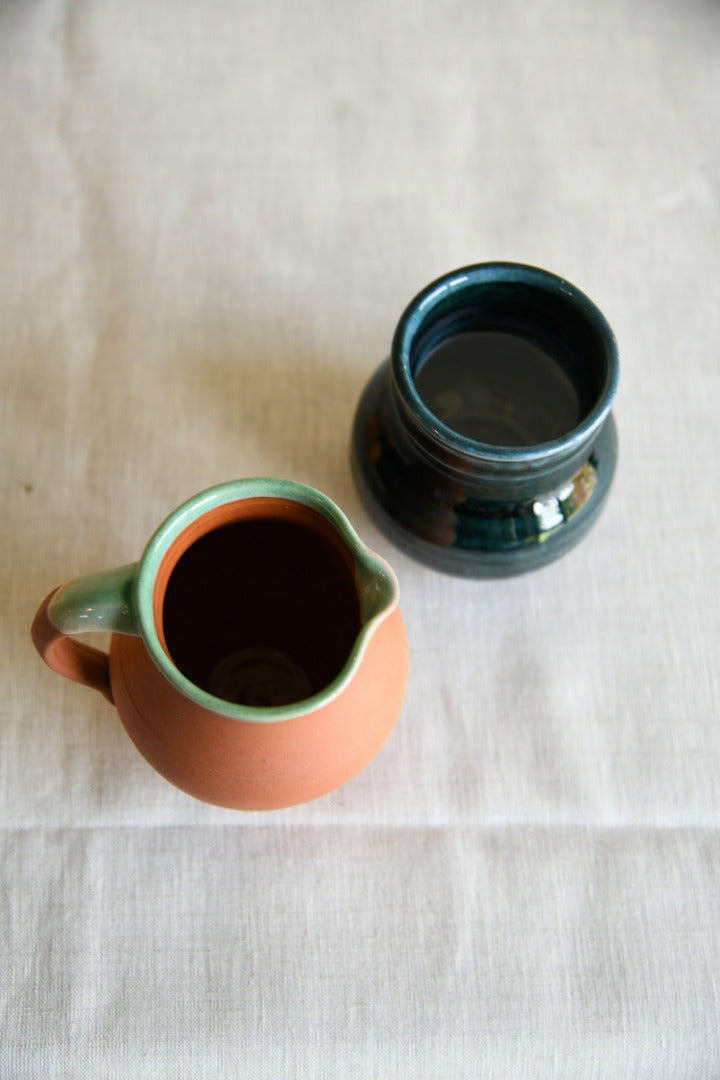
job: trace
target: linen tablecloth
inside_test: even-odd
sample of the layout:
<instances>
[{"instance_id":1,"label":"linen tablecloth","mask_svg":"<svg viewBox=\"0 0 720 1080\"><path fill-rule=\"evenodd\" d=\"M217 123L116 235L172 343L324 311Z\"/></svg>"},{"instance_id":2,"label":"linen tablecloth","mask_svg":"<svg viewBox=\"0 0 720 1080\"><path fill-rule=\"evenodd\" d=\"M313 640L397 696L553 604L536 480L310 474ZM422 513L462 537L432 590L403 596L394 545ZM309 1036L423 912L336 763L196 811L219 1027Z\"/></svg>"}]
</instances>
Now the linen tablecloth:
<instances>
[{"instance_id":1,"label":"linen tablecloth","mask_svg":"<svg viewBox=\"0 0 720 1080\"><path fill-rule=\"evenodd\" d=\"M3 486L0 759L0 1076L4 1078L358 1078L710 1078L720 1076L720 730L718 700L720 301L720 6L713 0L516 0L251 2L10 0L0 6L0 330ZM186 497L221 480L254 475L289 476L325 491L397 572L412 654L408 695L395 731L371 766L337 792L303 806L268 814L239 814L199 803L165 783L136 752L112 708L95 693L55 677L32 651L28 626L43 595L72 576L134 561L157 524ZM410 560L373 528L353 487L347 458L351 421L360 390L386 354L401 309L426 282L456 267L496 258L537 264L568 278L595 299L616 331L621 355L619 471L603 518L577 549L544 570L508 580L473 583L439 575Z\"/></svg>"}]
</instances>

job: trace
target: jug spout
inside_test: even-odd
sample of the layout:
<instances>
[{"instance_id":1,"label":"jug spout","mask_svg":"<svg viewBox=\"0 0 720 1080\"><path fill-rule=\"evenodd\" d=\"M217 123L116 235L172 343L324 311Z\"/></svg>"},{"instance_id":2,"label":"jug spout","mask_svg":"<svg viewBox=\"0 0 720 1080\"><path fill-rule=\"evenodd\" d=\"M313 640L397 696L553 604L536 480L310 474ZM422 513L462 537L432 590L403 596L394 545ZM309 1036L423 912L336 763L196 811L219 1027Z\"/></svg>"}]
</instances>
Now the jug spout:
<instances>
[{"instance_id":1,"label":"jug spout","mask_svg":"<svg viewBox=\"0 0 720 1080\"><path fill-rule=\"evenodd\" d=\"M399 592L397 580L389 565L362 544L362 550L356 558L355 571L361 615L361 624L363 628L372 622L389 613L392 608L398 604Z\"/></svg>"}]
</instances>

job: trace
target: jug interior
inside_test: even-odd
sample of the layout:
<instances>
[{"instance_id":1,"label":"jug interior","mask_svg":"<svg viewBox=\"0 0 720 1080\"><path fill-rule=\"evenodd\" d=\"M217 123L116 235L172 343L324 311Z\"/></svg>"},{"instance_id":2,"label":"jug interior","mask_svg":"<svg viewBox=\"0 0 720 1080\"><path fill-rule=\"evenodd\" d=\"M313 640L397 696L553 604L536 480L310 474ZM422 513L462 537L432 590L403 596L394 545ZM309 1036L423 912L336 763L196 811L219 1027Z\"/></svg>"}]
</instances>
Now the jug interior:
<instances>
[{"instance_id":1,"label":"jug interior","mask_svg":"<svg viewBox=\"0 0 720 1080\"><path fill-rule=\"evenodd\" d=\"M169 573L162 603L162 637L172 661L189 680L218 698L254 707L280 706L302 700L324 689L340 673L349 656L361 626L361 614L351 555L326 520L305 507L302 521L280 516L248 517L225 524L200 536L184 550Z\"/></svg>"}]
</instances>

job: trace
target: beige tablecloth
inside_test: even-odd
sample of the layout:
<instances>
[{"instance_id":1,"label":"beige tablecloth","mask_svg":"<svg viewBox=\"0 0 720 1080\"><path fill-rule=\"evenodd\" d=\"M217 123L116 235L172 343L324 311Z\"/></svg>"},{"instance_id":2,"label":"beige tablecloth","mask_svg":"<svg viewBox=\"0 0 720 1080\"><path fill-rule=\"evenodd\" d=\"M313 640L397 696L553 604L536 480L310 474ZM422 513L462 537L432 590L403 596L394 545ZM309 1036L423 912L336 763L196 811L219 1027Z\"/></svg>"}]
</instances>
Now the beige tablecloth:
<instances>
[{"instance_id":1,"label":"beige tablecloth","mask_svg":"<svg viewBox=\"0 0 720 1080\"><path fill-rule=\"evenodd\" d=\"M518 0L249 2L8 0L0 6L0 330L3 488L0 746L0 1076L13 1080L86 1077L370 1080L456 1078L710 1078L720 1076L720 721L718 703L718 412L720 408L720 8L714 0ZM101 696L55 677L32 652L28 625L41 598L64 579L135 560L157 523L187 496L221 480L250 475L292 476L324 490L396 569L411 643L411 677L401 721L375 762L338 792L298 808L258 816L213 809L175 790L148 767ZM468 583L429 572L400 553L372 527L353 488L348 463L349 428L360 389L385 355L401 309L426 282L455 267L492 258L525 261L559 272L590 294L614 326L622 354L619 473L603 519L577 550L543 571L502 582Z\"/></svg>"}]
</instances>

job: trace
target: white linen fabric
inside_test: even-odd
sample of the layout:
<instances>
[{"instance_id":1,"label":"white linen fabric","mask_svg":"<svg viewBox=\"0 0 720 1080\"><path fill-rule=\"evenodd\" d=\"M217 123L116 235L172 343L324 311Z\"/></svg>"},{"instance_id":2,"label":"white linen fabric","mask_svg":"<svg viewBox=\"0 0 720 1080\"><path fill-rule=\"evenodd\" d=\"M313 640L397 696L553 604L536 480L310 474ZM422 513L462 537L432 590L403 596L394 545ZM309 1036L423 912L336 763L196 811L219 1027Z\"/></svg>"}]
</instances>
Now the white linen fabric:
<instances>
[{"instance_id":1,"label":"white linen fabric","mask_svg":"<svg viewBox=\"0 0 720 1080\"><path fill-rule=\"evenodd\" d=\"M720 812L718 454L720 303L720 7L712 0L555 0L261 3L17 0L0 5L0 352L3 482L0 770L0 1076L11 1078L495 1078L710 1078L720 1076ZM32 651L28 626L44 594L69 577L133 561L161 519L189 495L219 481L250 475L290 476L326 491L397 571L411 646L411 678L401 719L376 761L339 791L307 805L269 814L239 814L198 803L167 784L136 753L113 710L95 693L54 676ZM616 331L621 355L619 470L604 517L578 549L545 570L502 582L465 582L434 573L399 553L370 523L353 488L348 463L349 430L360 389L386 354L402 307L439 273L490 258L532 262L566 276L598 302Z\"/></svg>"}]
</instances>

